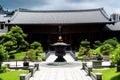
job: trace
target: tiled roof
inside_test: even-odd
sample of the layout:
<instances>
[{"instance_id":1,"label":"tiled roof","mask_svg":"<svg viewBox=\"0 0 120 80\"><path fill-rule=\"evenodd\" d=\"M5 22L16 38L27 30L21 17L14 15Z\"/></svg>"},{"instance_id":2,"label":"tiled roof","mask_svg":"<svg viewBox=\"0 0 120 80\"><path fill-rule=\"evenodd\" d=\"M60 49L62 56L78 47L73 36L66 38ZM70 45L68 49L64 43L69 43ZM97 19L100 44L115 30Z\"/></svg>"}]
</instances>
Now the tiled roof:
<instances>
[{"instance_id":1,"label":"tiled roof","mask_svg":"<svg viewBox=\"0 0 120 80\"><path fill-rule=\"evenodd\" d=\"M113 31L120 31L120 22L116 22L114 25L110 24L112 25L107 25L108 28Z\"/></svg>"},{"instance_id":2,"label":"tiled roof","mask_svg":"<svg viewBox=\"0 0 120 80\"><path fill-rule=\"evenodd\" d=\"M7 17L6 14L0 14L0 22L4 22L9 21L7 20L11 17Z\"/></svg>"},{"instance_id":3,"label":"tiled roof","mask_svg":"<svg viewBox=\"0 0 120 80\"><path fill-rule=\"evenodd\" d=\"M10 20L9 19L10 23L8 24L73 24L88 23L105 23L110 22L110 18L108 17L103 8L98 8L100 9L96 9L82 10L62 10L46 11L40 11L28 10L18 9Z\"/></svg>"}]
</instances>

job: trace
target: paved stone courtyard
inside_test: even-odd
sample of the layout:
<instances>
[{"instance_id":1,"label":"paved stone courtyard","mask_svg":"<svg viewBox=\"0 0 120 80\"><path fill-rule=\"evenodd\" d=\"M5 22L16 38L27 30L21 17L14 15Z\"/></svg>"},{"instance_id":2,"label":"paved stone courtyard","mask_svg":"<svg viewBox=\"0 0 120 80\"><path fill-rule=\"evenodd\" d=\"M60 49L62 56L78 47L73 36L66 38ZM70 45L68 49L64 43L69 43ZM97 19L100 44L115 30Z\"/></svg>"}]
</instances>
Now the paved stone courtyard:
<instances>
[{"instance_id":1,"label":"paved stone courtyard","mask_svg":"<svg viewBox=\"0 0 120 80\"><path fill-rule=\"evenodd\" d=\"M71 54L67 54L67 55L63 57L67 60L67 63L53 63L53 62L56 58L57 57L53 54L51 54L46 61L47 62L41 62L40 65L40 70L36 72L32 78L29 79L32 80L93 80L88 76L87 75L84 70L81 70L82 66L82 63L80 62L73 61L75 60L69 55Z\"/></svg>"},{"instance_id":2,"label":"paved stone courtyard","mask_svg":"<svg viewBox=\"0 0 120 80\"><path fill-rule=\"evenodd\" d=\"M93 80L88 76L87 75L85 71L81 69L82 67L82 62L80 61L75 61L72 56L68 53L63 57L65 58L67 62L60 63L56 63L53 61L57 58L52 52L51 55L48 57L46 61L42 62L37 62L40 64L39 71L36 72L33 77L30 78L30 80ZM16 63L16 62L5 62L2 64L10 64L12 66L17 66L15 65ZM103 62L102 65L110 65L110 63L108 62ZM17 65L20 66L22 66L23 62L17 62ZM87 62L87 66L88 65L92 66L92 62ZM30 62L30 65L34 65L34 63Z\"/></svg>"}]
</instances>

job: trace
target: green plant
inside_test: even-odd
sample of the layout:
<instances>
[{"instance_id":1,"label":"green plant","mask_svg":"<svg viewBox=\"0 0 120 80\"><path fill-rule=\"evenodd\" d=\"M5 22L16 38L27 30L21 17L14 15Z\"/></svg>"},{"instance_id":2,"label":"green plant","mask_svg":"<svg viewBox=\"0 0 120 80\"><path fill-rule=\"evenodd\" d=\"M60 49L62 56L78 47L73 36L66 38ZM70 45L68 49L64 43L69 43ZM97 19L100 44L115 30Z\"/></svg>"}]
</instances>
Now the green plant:
<instances>
[{"instance_id":1,"label":"green plant","mask_svg":"<svg viewBox=\"0 0 120 80\"><path fill-rule=\"evenodd\" d=\"M0 69L2 69L2 62L8 58L8 52L7 52L5 47L2 45L0 45Z\"/></svg>"},{"instance_id":2,"label":"green plant","mask_svg":"<svg viewBox=\"0 0 120 80\"><path fill-rule=\"evenodd\" d=\"M107 43L105 45L104 43L101 47L100 52L103 54L110 54L110 52L114 50L113 46Z\"/></svg>"},{"instance_id":3,"label":"green plant","mask_svg":"<svg viewBox=\"0 0 120 80\"><path fill-rule=\"evenodd\" d=\"M94 50L95 49L102 45L102 43L98 40L96 41L95 41L93 45L94 46Z\"/></svg>"},{"instance_id":4,"label":"green plant","mask_svg":"<svg viewBox=\"0 0 120 80\"><path fill-rule=\"evenodd\" d=\"M1 67L0 72L1 73L3 73L7 71L8 66L6 65L5 65Z\"/></svg>"},{"instance_id":5,"label":"green plant","mask_svg":"<svg viewBox=\"0 0 120 80\"><path fill-rule=\"evenodd\" d=\"M3 80L20 80L19 75L22 74L28 74L30 72L27 70L20 70L16 71L11 71L3 73L0 74L0 79Z\"/></svg>"},{"instance_id":6,"label":"green plant","mask_svg":"<svg viewBox=\"0 0 120 80\"><path fill-rule=\"evenodd\" d=\"M93 70L94 73L99 73L97 72L102 73L102 80L120 80L120 73L118 72L116 72L116 68L114 67L115 68L102 69L97 70Z\"/></svg>"},{"instance_id":7,"label":"green plant","mask_svg":"<svg viewBox=\"0 0 120 80\"><path fill-rule=\"evenodd\" d=\"M81 42L81 46L85 47L86 48L90 48L90 42L86 39L82 41Z\"/></svg>"},{"instance_id":8,"label":"green plant","mask_svg":"<svg viewBox=\"0 0 120 80\"><path fill-rule=\"evenodd\" d=\"M80 56L82 54L83 55L86 50L86 48L82 46L80 46L79 51Z\"/></svg>"},{"instance_id":9,"label":"green plant","mask_svg":"<svg viewBox=\"0 0 120 80\"><path fill-rule=\"evenodd\" d=\"M26 54L26 52L24 50L23 52L15 53L14 55L15 59L19 60L23 60Z\"/></svg>"},{"instance_id":10,"label":"green plant","mask_svg":"<svg viewBox=\"0 0 120 80\"><path fill-rule=\"evenodd\" d=\"M36 55L36 51L33 49L31 49L26 52L26 57L31 61L35 61L37 56Z\"/></svg>"},{"instance_id":11,"label":"green plant","mask_svg":"<svg viewBox=\"0 0 120 80\"><path fill-rule=\"evenodd\" d=\"M87 41L87 39L86 39L82 41L81 42L79 49L79 53L82 54L83 54L87 55L89 51L90 47L90 43L91 42Z\"/></svg>"},{"instance_id":12,"label":"green plant","mask_svg":"<svg viewBox=\"0 0 120 80\"><path fill-rule=\"evenodd\" d=\"M113 51L112 52L110 55L110 57L113 63L120 65L120 44L118 44L117 48Z\"/></svg>"},{"instance_id":13,"label":"green plant","mask_svg":"<svg viewBox=\"0 0 120 80\"><path fill-rule=\"evenodd\" d=\"M115 38L105 40L103 43L104 44L109 44L115 48L116 48L117 44L119 43L117 39L118 38L113 37Z\"/></svg>"},{"instance_id":14,"label":"green plant","mask_svg":"<svg viewBox=\"0 0 120 80\"><path fill-rule=\"evenodd\" d=\"M36 50L36 53L42 53L43 52L43 48L42 47L38 47Z\"/></svg>"},{"instance_id":15,"label":"green plant","mask_svg":"<svg viewBox=\"0 0 120 80\"><path fill-rule=\"evenodd\" d=\"M40 45L42 44L36 41L31 44L31 49L37 49L39 47L43 47Z\"/></svg>"},{"instance_id":16,"label":"green plant","mask_svg":"<svg viewBox=\"0 0 120 80\"><path fill-rule=\"evenodd\" d=\"M6 49L10 55L14 53L19 52L19 51L28 49L29 45L27 41L25 41L25 38L28 36L23 32L22 28L21 28L18 26L12 26L12 27L8 33L7 31L7 33L0 36L0 43L4 45L5 47L6 45Z\"/></svg>"}]
</instances>

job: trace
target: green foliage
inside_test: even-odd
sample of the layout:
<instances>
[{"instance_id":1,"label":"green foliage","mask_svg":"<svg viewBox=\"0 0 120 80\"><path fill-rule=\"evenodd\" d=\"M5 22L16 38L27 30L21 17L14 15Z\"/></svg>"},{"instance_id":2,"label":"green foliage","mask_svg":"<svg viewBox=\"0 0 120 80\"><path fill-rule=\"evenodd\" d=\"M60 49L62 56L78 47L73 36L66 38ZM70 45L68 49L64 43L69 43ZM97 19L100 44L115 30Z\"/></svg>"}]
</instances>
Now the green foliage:
<instances>
[{"instance_id":1,"label":"green foliage","mask_svg":"<svg viewBox=\"0 0 120 80\"><path fill-rule=\"evenodd\" d=\"M36 55L36 51L33 49L28 50L26 53L26 57L29 59L27 60L34 61L35 61L37 56Z\"/></svg>"},{"instance_id":2,"label":"green foliage","mask_svg":"<svg viewBox=\"0 0 120 80\"><path fill-rule=\"evenodd\" d=\"M12 26L12 27L8 33L7 31L7 33L0 36L0 43L4 45L5 47L6 45L6 49L10 54L10 55L19 51L28 49L29 45L27 41L26 42L24 38L28 37L27 36L24 32L23 34L23 31L20 27L16 26Z\"/></svg>"},{"instance_id":3,"label":"green foliage","mask_svg":"<svg viewBox=\"0 0 120 80\"><path fill-rule=\"evenodd\" d=\"M119 43L117 47L110 55L110 57L113 63L120 65L120 45Z\"/></svg>"},{"instance_id":4,"label":"green foliage","mask_svg":"<svg viewBox=\"0 0 120 80\"><path fill-rule=\"evenodd\" d=\"M90 46L90 42L86 39L82 41L81 42L81 46L85 47L86 48L90 48L89 44Z\"/></svg>"},{"instance_id":5,"label":"green foliage","mask_svg":"<svg viewBox=\"0 0 120 80\"><path fill-rule=\"evenodd\" d=\"M82 59L83 57L83 55L89 56L88 52L89 53L90 46L90 42L86 40L88 39L85 39L85 40L81 41L81 43L79 49L79 54L77 56L78 59Z\"/></svg>"},{"instance_id":6,"label":"green foliage","mask_svg":"<svg viewBox=\"0 0 120 80\"><path fill-rule=\"evenodd\" d=\"M36 50L36 53L42 53L43 52L43 48L42 47L38 47Z\"/></svg>"},{"instance_id":7,"label":"green foliage","mask_svg":"<svg viewBox=\"0 0 120 80\"><path fill-rule=\"evenodd\" d=\"M36 41L31 44L31 49L32 49L36 50L36 54L41 53L43 52L43 48L41 44L42 43L40 43Z\"/></svg>"},{"instance_id":8,"label":"green foliage","mask_svg":"<svg viewBox=\"0 0 120 80\"><path fill-rule=\"evenodd\" d=\"M36 41L31 44L31 49L38 49L36 48L41 47L41 44L39 42Z\"/></svg>"},{"instance_id":9,"label":"green foliage","mask_svg":"<svg viewBox=\"0 0 120 80\"><path fill-rule=\"evenodd\" d=\"M113 38L111 39L106 40L102 43L105 44L109 44L113 46L115 49L118 43L119 43L117 39L115 38Z\"/></svg>"},{"instance_id":10,"label":"green foliage","mask_svg":"<svg viewBox=\"0 0 120 80\"><path fill-rule=\"evenodd\" d=\"M8 57L8 52L7 52L5 47L2 45L0 45L0 62L1 62L7 59Z\"/></svg>"},{"instance_id":11,"label":"green foliage","mask_svg":"<svg viewBox=\"0 0 120 80\"><path fill-rule=\"evenodd\" d=\"M0 73L3 73L7 71L8 66L6 65L2 66L0 69Z\"/></svg>"},{"instance_id":12,"label":"green foliage","mask_svg":"<svg viewBox=\"0 0 120 80\"><path fill-rule=\"evenodd\" d=\"M84 54L84 53L86 50L86 48L82 46L80 46L79 51L80 54Z\"/></svg>"},{"instance_id":13,"label":"green foliage","mask_svg":"<svg viewBox=\"0 0 120 80\"><path fill-rule=\"evenodd\" d=\"M90 48L90 43L89 40L88 42L86 38L83 42L82 40L81 43L79 50L79 53L83 54L87 54Z\"/></svg>"},{"instance_id":14,"label":"green foliage","mask_svg":"<svg viewBox=\"0 0 120 80\"><path fill-rule=\"evenodd\" d=\"M104 44L101 46L100 52L103 54L110 54L110 52L114 50L113 46L108 43Z\"/></svg>"},{"instance_id":15,"label":"green foliage","mask_svg":"<svg viewBox=\"0 0 120 80\"><path fill-rule=\"evenodd\" d=\"M4 67L2 67L2 62L8 58L8 53L3 45L0 45L0 72L4 72Z\"/></svg>"},{"instance_id":16,"label":"green foliage","mask_svg":"<svg viewBox=\"0 0 120 80\"><path fill-rule=\"evenodd\" d=\"M101 48L101 46L100 46L96 48L95 51L96 54L101 54L100 50Z\"/></svg>"},{"instance_id":17,"label":"green foliage","mask_svg":"<svg viewBox=\"0 0 120 80\"><path fill-rule=\"evenodd\" d=\"M95 54L95 50L94 49L90 49L89 51L89 55L87 56L91 57Z\"/></svg>"},{"instance_id":18,"label":"green foliage","mask_svg":"<svg viewBox=\"0 0 120 80\"><path fill-rule=\"evenodd\" d=\"M20 71L21 70L17 71L11 71L3 73L0 74L0 79L3 80L20 80L20 76L19 78L20 74L28 74L30 72L28 70L24 70Z\"/></svg>"},{"instance_id":19,"label":"green foliage","mask_svg":"<svg viewBox=\"0 0 120 80\"><path fill-rule=\"evenodd\" d=\"M106 69L100 70L102 69L98 70L93 70L94 73L99 73L97 72L102 73L102 80L120 80L120 73L118 72L116 72L116 68L108 68L110 69Z\"/></svg>"},{"instance_id":20,"label":"green foliage","mask_svg":"<svg viewBox=\"0 0 120 80\"><path fill-rule=\"evenodd\" d=\"M93 43L94 49L95 49L100 46L101 46L102 43L98 40L96 41L95 41L94 45Z\"/></svg>"},{"instance_id":21,"label":"green foliage","mask_svg":"<svg viewBox=\"0 0 120 80\"><path fill-rule=\"evenodd\" d=\"M26 52L18 52L20 53L16 53L14 54L15 58L15 59L19 60L23 60L26 54Z\"/></svg>"}]
</instances>

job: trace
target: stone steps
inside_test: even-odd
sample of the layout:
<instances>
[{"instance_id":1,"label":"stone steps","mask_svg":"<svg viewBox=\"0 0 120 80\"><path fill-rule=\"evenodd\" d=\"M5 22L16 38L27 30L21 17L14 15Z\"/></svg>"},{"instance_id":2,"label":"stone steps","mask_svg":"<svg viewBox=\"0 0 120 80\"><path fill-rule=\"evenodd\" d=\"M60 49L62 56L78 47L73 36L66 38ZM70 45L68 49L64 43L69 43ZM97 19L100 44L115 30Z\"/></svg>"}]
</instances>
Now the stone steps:
<instances>
[{"instance_id":1,"label":"stone steps","mask_svg":"<svg viewBox=\"0 0 120 80\"><path fill-rule=\"evenodd\" d=\"M53 68L49 67L45 67L43 66L41 67L40 65L40 70L36 72L32 78L29 80L92 80L89 76L85 76L88 75L83 71L85 70L82 70L78 67L64 67L66 68L62 67L57 68L59 67L51 67Z\"/></svg>"}]
</instances>

